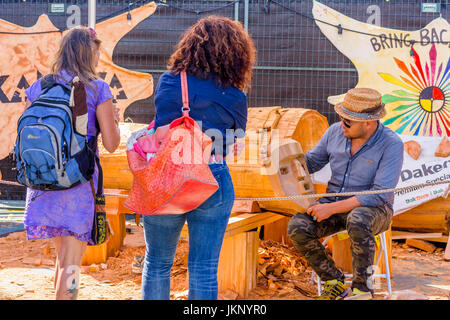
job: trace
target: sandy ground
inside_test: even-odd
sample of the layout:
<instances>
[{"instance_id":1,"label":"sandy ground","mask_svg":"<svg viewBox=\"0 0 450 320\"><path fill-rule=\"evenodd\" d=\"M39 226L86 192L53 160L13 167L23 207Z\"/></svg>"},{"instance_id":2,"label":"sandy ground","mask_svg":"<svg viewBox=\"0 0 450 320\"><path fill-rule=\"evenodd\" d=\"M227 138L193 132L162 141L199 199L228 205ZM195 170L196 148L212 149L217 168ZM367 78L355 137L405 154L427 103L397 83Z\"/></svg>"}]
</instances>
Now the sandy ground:
<instances>
[{"instance_id":1,"label":"sandy ground","mask_svg":"<svg viewBox=\"0 0 450 320\"><path fill-rule=\"evenodd\" d=\"M49 300L54 299L53 283L55 251L51 240L26 241L25 232L16 232L0 239L0 300ZM450 300L450 262L444 261L442 246L433 254L409 247L398 242L393 242L393 286L394 296L404 299ZM262 241L259 249L260 255L260 269L266 269L259 273L257 287L251 291L247 299L258 300L313 300L317 292L314 286L309 283L311 272L303 258L293 249L273 241ZM126 236L123 248L117 257L109 257L103 268L83 267L80 282L79 300L141 300L141 275L133 273L131 266L135 256L143 256L145 247L142 228L135 225L126 225L132 232ZM171 292L171 299L187 299L187 265L188 240L181 239L177 251L172 271ZM376 301L388 298L385 282L383 279L380 286L376 291ZM244 299L231 291L219 293L219 298L225 300Z\"/></svg>"}]
</instances>

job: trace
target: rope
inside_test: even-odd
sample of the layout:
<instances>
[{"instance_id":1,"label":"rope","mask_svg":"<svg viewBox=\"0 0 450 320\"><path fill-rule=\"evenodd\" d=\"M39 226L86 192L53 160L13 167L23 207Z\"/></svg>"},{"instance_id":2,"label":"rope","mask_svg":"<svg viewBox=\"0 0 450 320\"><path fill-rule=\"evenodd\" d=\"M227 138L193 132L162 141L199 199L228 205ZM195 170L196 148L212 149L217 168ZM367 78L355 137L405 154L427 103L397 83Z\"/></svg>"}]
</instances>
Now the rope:
<instances>
[{"instance_id":1,"label":"rope","mask_svg":"<svg viewBox=\"0 0 450 320\"><path fill-rule=\"evenodd\" d=\"M415 190L429 186L444 184L450 183L450 179L449 180L442 181L431 183L420 184L406 187L367 191L354 192L338 193L318 194L296 195L284 197L255 198L236 198L235 200L265 201L280 200L291 200L296 199L328 197L338 196L342 197L344 196L361 195L376 194L401 191L413 189ZM23 214L20 214L11 212L7 214L0 214L0 221L15 222L23 222L24 218ZM23 186L16 182L1 180L0 178L0 184L4 184L18 186ZM123 198L127 198L127 195L121 194L104 193L105 196L111 196ZM291 217L293 215L288 213L278 212L274 212L277 214L282 215L287 217ZM449 185L444 193L443 198L447 198L450 188L450 184Z\"/></svg>"},{"instance_id":2,"label":"rope","mask_svg":"<svg viewBox=\"0 0 450 320\"><path fill-rule=\"evenodd\" d=\"M235 198L235 200L262 201L278 201L285 200L304 199L311 198L334 197L342 197L358 195L368 195L403 191L420 189L425 187L450 183L450 180L445 180L429 183L425 183L397 188L384 189L376 190L360 191L350 192L334 193L316 194L294 195L282 197L270 197L262 198L264 197L246 198ZM17 186L24 186L16 182L8 181L4 180L0 180L0 183L3 184ZM105 193L104 196L111 196L125 198L129 196L124 194L119 194ZM445 191L444 197L446 197L449 191L450 187Z\"/></svg>"},{"instance_id":3,"label":"rope","mask_svg":"<svg viewBox=\"0 0 450 320\"><path fill-rule=\"evenodd\" d=\"M450 183L450 180L441 181L430 183L418 184L416 185L403 187L377 190L350 192L335 193L317 194L295 195L283 197L258 198L236 198L236 200L245 200L262 201L285 200L303 199L310 198L333 197L341 197L359 195L366 195L386 193L392 192L396 192L408 190L415 190L430 186Z\"/></svg>"},{"instance_id":4,"label":"rope","mask_svg":"<svg viewBox=\"0 0 450 320\"><path fill-rule=\"evenodd\" d=\"M264 197L246 198L235 198L235 200L260 201L279 201L299 199L315 198L330 197L341 197L359 195L365 195L386 193L393 192L397 192L409 190L415 190L430 186L450 183L450 180L446 180L437 182L430 183L426 183L403 187L386 189L365 191L336 193L315 194L295 195L288 196L282 197L270 197L262 198ZM128 195L120 194L115 194L105 193L105 196L112 196L126 198ZM450 187L446 190L444 197L446 196Z\"/></svg>"}]
</instances>

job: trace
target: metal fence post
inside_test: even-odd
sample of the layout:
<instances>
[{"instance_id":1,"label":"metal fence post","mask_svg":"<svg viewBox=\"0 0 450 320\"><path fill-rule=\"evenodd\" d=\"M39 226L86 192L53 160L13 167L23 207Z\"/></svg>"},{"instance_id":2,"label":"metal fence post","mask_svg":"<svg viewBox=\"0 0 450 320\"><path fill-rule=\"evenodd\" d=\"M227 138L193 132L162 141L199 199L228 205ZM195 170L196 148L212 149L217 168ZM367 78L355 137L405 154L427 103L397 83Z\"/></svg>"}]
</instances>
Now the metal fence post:
<instances>
[{"instance_id":1,"label":"metal fence post","mask_svg":"<svg viewBox=\"0 0 450 320\"><path fill-rule=\"evenodd\" d=\"M88 0L88 26L94 29L95 29L96 21L96 1L94 0Z\"/></svg>"},{"instance_id":2,"label":"metal fence post","mask_svg":"<svg viewBox=\"0 0 450 320\"><path fill-rule=\"evenodd\" d=\"M236 1L234 4L234 19L235 21L239 21L239 1Z\"/></svg>"},{"instance_id":3,"label":"metal fence post","mask_svg":"<svg viewBox=\"0 0 450 320\"><path fill-rule=\"evenodd\" d=\"M244 28L247 32L248 31L248 27L249 13L249 0L244 0Z\"/></svg>"}]
</instances>

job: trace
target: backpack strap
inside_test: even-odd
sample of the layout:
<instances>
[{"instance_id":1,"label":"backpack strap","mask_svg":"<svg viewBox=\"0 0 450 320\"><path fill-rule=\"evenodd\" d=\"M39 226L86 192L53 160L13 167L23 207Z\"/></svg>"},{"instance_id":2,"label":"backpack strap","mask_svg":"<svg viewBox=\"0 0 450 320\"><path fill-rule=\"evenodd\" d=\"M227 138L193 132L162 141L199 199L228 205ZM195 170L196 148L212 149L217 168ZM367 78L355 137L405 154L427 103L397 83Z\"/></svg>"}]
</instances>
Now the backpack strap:
<instances>
[{"instance_id":1,"label":"backpack strap","mask_svg":"<svg viewBox=\"0 0 450 320\"><path fill-rule=\"evenodd\" d=\"M56 82L55 78L53 74L49 74L44 76L43 76L41 80L41 93L40 95L44 94L49 91L52 87L58 86L62 87L65 92L70 95L72 90L71 89L70 85L60 83Z\"/></svg>"},{"instance_id":2,"label":"backpack strap","mask_svg":"<svg viewBox=\"0 0 450 320\"><path fill-rule=\"evenodd\" d=\"M51 86L56 82L53 75L52 74L48 74L48 75L43 76L41 80L41 90L45 90L47 87Z\"/></svg>"}]
</instances>

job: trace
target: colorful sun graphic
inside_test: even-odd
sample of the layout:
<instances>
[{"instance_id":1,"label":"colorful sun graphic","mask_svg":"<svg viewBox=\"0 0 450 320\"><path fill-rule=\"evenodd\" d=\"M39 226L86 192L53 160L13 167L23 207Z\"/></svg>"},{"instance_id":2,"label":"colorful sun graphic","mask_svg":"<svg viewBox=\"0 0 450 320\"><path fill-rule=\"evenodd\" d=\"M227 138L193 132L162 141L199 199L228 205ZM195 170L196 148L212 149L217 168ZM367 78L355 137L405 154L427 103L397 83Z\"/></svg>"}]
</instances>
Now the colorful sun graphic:
<instances>
[{"instance_id":1,"label":"colorful sun graphic","mask_svg":"<svg viewBox=\"0 0 450 320\"><path fill-rule=\"evenodd\" d=\"M400 76L401 80L387 73L378 73L386 81L402 88L394 91L389 94L383 95L383 101L386 105L387 111L387 115L383 120L383 124L388 126L399 134L426 136L441 136L445 135L450 136L450 58L448 58L447 64L443 73L443 63L441 63L437 69L437 52L434 43L429 51L429 60L425 62L425 69L420 58L414 48L411 49L413 56L414 64L410 63L410 69L405 62L393 57L398 68L405 74Z\"/></svg>"}]
</instances>

